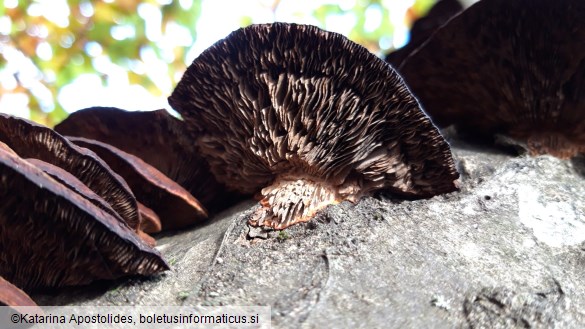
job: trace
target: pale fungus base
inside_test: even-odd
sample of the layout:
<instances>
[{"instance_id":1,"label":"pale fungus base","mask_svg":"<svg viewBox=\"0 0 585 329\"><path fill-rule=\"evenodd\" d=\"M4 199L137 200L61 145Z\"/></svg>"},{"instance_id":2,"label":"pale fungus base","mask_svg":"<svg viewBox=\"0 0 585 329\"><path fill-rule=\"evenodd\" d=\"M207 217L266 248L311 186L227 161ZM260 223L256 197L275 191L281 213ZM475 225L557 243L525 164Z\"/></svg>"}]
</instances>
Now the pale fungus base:
<instances>
[{"instance_id":1,"label":"pale fungus base","mask_svg":"<svg viewBox=\"0 0 585 329\"><path fill-rule=\"evenodd\" d=\"M307 221L317 212L328 205L345 200L356 201L362 196L383 190L400 197L425 198L456 190L455 181L458 177L448 144L423 111L398 74L386 63L361 46L338 34L324 31L313 26L280 23L249 26L234 32L205 51L192 63L169 98L169 104L182 115L191 134L192 142L204 157L216 178L230 189L246 194L260 194L262 208L250 221L255 225L282 229L296 223Z\"/></svg>"},{"instance_id":2,"label":"pale fungus base","mask_svg":"<svg viewBox=\"0 0 585 329\"><path fill-rule=\"evenodd\" d=\"M268 231L250 228L244 220L259 207L250 200L216 216L212 224L163 236L159 242L173 270L169 274L147 280L124 280L105 287L67 289L58 294L34 294L34 298L42 305L80 304L85 305L272 305L271 327L285 329L308 328L452 328L506 328L526 326L533 328L583 328L585 304L585 287L583 275L585 232L585 183L572 164L549 156L529 157L514 157L498 148L465 143L456 135L449 135L462 176L461 192L410 202L395 202L365 196L356 206L347 202L325 208L308 224L292 226L283 231Z\"/></svg>"},{"instance_id":3,"label":"pale fungus base","mask_svg":"<svg viewBox=\"0 0 585 329\"><path fill-rule=\"evenodd\" d=\"M581 153L585 155L585 141L577 144L576 139L568 138L563 133L556 133L551 132L547 133L532 134L528 137L526 143L528 151L531 156L536 156L545 154L549 154L562 159L569 159L576 156Z\"/></svg>"},{"instance_id":4,"label":"pale fungus base","mask_svg":"<svg viewBox=\"0 0 585 329\"><path fill-rule=\"evenodd\" d=\"M511 146L517 150L520 154L527 154L533 157L543 155L551 155L560 159L569 159L577 157L580 154L585 154L585 137L581 138L576 135L570 135L557 129L547 128L534 128L525 125L506 135L504 134L496 134L494 139L496 143L506 146Z\"/></svg>"},{"instance_id":5,"label":"pale fungus base","mask_svg":"<svg viewBox=\"0 0 585 329\"><path fill-rule=\"evenodd\" d=\"M455 125L459 131L476 137L489 138L495 135L505 135L527 145L530 155L549 154L562 158L569 158L577 155L585 150L585 44L580 40L585 40L585 2L578 0L557 1L539 0L484 0L476 3L449 21L439 29L420 47L409 55L398 69L407 84L436 124L444 127Z\"/></svg>"},{"instance_id":6,"label":"pale fungus base","mask_svg":"<svg viewBox=\"0 0 585 329\"><path fill-rule=\"evenodd\" d=\"M284 229L295 224L309 221L316 213L329 205L340 203L344 199L338 192L338 188L323 180L308 177L304 178L295 178L291 176L285 176L277 179L272 185L262 189L261 194L262 198L260 202L262 206L253 216L250 221L250 225L259 226L270 227L274 229Z\"/></svg>"}]
</instances>

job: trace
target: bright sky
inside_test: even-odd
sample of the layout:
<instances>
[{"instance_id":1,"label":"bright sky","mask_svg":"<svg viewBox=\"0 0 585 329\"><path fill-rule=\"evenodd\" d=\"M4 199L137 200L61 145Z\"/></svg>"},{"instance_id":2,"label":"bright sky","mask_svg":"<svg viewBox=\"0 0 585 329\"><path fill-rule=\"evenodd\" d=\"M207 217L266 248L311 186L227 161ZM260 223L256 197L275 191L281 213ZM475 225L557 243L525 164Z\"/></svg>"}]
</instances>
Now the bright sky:
<instances>
[{"instance_id":1,"label":"bright sky","mask_svg":"<svg viewBox=\"0 0 585 329\"><path fill-rule=\"evenodd\" d=\"M270 9L271 0L202 0L202 13L197 24L197 38L193 44L188 32L178 25L170 31L172 38L160 34L160 15L148 4L140 5L138 13L147 19L147 35L151 40L155 40L164 48L171 49L178 44L193 45L188 54L188 63L213 43L239 28L242 16L250 16L254 23L280 21L319 25L319 22L309 15L315 9L323 4L332 3L337 4L343 9L351 9L355 0L282 0L274 14ZM153 110L161 108L169 108L166 98L172 92L173 84L167 76L165 63L149 53L142 54L145 64L135 69L154 78L163 95L159 97L152 95L140 86L130 84L125 70L109 61L102 53L101 47L90 43L88 51L94 54L94 63L99 73L108 75L108 82L105 87L98 76L93 74L83 74L60 90L57 101L69 112L92 106L112 106L130 110ZM48 109L52 108L50 93L34 78L37 73L32 70L28 74L23 74L23 68L33 65L20 53L4 49L0 49L21 73L19 77L22 83L30 85L41 97L49 99L48 104L40 104ZM393 38L393 47L398 47L406 42L408 32L403 22L406 11L415 0L384 0L383 5L389 8L394 26L398 27ZM29 14L42 15L55 22L66 20L69 11L64 9L65 0L37 0L39 5L35 12ZM0 97L0 112L10 113L28 118L27 97L23 94L8 94ZM355 18L351 15L340 15L327 18L325 29L346 35L351 31ZM15 84L14 73L8 66L0 76L0 83L6 88ZM381 18L378 11L367 12L368 17L367 22L372 25L372 29L379 25ZM132 33L131 30L121 28L115 32L114 37L124 37L124 33ZM41 56L52 56L41 48L36 51ZM5 0L5 7L17 2L15 0ZM0 33L4 27L0 18ZM181 0L182 4L193 0Z\"/></svg>"}]
</instances>

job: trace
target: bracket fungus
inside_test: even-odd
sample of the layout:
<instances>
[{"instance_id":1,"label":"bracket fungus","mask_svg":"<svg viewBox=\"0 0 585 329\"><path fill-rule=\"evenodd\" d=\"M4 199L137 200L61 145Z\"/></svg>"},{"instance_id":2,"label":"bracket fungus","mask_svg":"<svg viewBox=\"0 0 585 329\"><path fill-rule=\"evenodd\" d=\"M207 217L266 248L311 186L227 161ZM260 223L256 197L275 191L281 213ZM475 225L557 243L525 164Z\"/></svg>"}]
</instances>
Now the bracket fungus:
<instances>
[{"instance_id":1,"label":"bracket fungus","mask_svg":"<svg viewBox=\"0 0 585 329\"><path fill-rule=\"evenodd\" d=\"M122 223L126 222L105 200L95 193L73 175L59 167L53 165L44 161L32 158L34 159L25 159L25 160L44 172L59 183L67 187L73 192L84 198ZM154 246L156 243L152 237L145 233L144 226L148 229L156 227L157 223L152 223L149 221L156 221L156 219L149 216L151 214L147 214L143 219L142 214L142 207L138 203L138 207L140 215L140 225L135 228L138 235L144 242L150 246ZM157 231L150 231L150 233L154 233Z\"/></svg>"},{"instance_id":2,"label":"bracket fungus","mask_svg":"<svg viewBox=\"0 0 585 329\"><path fill-rule=\"evenodd\" d=\"M83 197L112 216L116 218L121 222L125 222L115 210L102 198L96 194L84 184L71 174L63 169L41 160L32 158L26 159L25 160L33 165L55 180L68 188L73 192Z\"/></svg>"},{"instance_id":3,"label":"bracket fungus","mask_svg":"<svg viewBox=\"0 0 585 329\"><path fill-rule=\"evenodd\" d=\"M94 140L78 137L68 137L69 140L79 146L92 150L126 181L136 196L137 200L153 210L160 218L163 230L183 228L200 222L208 217L206 209L190 193L156 169L135 156L120 150L108 144Z\"/></svg>"},{"instance_id":4,"label":"bracket fungus","mask_svg":"<svg viewBox=\"0 0 585 329\"><path fill-rule=\"evenodd\" d=\"M463 10L462 4L457 0L438 0L425 16L421 17L414 22L410 30L410 35L408 43L401 48L389 53L384 59L395 67L399 66L409 54L420 46L439 28L454 16Z\"/></svg>"},{"instance_id":5,"label":"bracket fungus","mask_svg":"<svg viewBox=\"0 0 585 329\"><path fill-rule=\"evenodd\" d=\"M138 157L154 167L187 190L209 210L215 212L223 209L240 199L237 195L228 192L224 186L219 183L210 172L207 164L202 158L189 139L184 122L174 117L164 110L150 111L128 111L111 107L93 107L74 112L55 127L56 131L63 135L93 139L113 146L123 151Z\"/></svg>"},{"instance_id":6,"label":"bracket fungus","mask_svg":"<svg viewBox=\"0 0 585 329\"><path fill-rule=\"evenodd\" d=\"M390 66L365 49L339 34L324 31L313 26L279 23L249 26L234 32L202 53L189 67L169 99L171 106L180 113L188 125L195 143L208 162L217 179L232 189L248 194L260 192L262 209L252 217L251 223L281 229L299 222L307 221L318 211L328 205L347 200L355 202L361 197L378 190L386 190L403 197L422 198L455 190L458 174L455 169L449 146L419 106L398 75Z\"/></svg>"},{"instance_id":7,"label":"bracket fungus","mask_svg":"<svg viewBox=\"0 0 585 329\"><path fill-rule=\"evenodd\" d=\"M585 152L585 41L585 2L578 0L551 1L547 0L481 0L452 19L438 30L427 42L408 57L399 68L406 82L436 124L443 126L455 125L459 131L482 138L491 138L495 135L503 135L525 144L530 154L535 155L547 153L562 158L569 158Z\"/></svg>"},{"instance_id":8,"label":"bracket fungus","mask_svg":"<svg viewBox=\"0 0 585 329\"><path fill-rule=\"evenodd\" d=\"M0 275L26 291L42 288L87 284L95 280L116 278L129 275L149 275L167 270L168 266L157 251L144 244L128 226L94 204L55 180L38 168L3 146L0 150L0 243Z\"/></svg>"},{"instance_id":9,"label":"bracket fungus","mask_svg":"<svg viewBox=\"0 0 585 329\"><path fill-rule=\"evenodd\" d=\"M33 158L41 160L63 169L76 177L98 195L108 202L112 207L125 221L132 228L137 228L139 224L139 216L136 201L130 189L124 180L110 169L107 164L91 151L77 146L51 129L37 124L27 120L0 113L0 141L4 142L22 158Z\"/></svg>"}]
</instances>

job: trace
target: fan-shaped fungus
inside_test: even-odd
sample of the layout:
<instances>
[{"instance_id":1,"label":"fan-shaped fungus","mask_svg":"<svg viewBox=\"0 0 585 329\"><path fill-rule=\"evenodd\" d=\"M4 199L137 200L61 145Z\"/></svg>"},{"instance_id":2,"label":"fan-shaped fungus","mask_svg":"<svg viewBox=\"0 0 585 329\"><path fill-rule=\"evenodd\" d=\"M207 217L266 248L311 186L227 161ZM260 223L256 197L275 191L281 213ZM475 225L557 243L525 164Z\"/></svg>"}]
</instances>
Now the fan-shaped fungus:
<instances>
[{"instance_id":1,"label":"fan-shaped fungus","mask_svg":"<svg viewBox=\"0 0 585 329\"><path fill-rule=\"evenodd\" d=\"M0 141L4 142L22 158L33 158L41 160L63 169L76 177L98 195L108 202L112 207L126 222L132 228L137 228L139 224L139 216L136 201L130 189L122 178L115 173L97 156L89 150L76 146L61 135L50 129L27 120L0 113Z\"/></svg>"},{"instance_id":2,"label":"fan-shaped fungus","mask_svg":"<svg viewBox=\"0 0 585 329\"><path fill-rule=\"evenodd\" d=\"M108 144L97 141L79 137L67 137L76 145L87 148L93 151L127 182L139 201L154 211L160 217L163 229L175 229L189 226L207 219L207 213L203 206L187 191L156 169L135 156L120 150Z\"/></svg>"},{"instance_id":3,"label":"fan-shaped fungus","mask_svg":"<svg viewBox=\"0 0 585 329\"><path fill-rule=\"evenodd\" d=\"M483 137L490 137L496 134L502 134L527 144L528 151L534 155L548 153L565 159L585 152L585 41L585 2L577 0L552 1L546 0L482 0L455 17L442 27L422 46L408 57L399 69L405 80L435 122L443 126L455 124L460 131Z\"/></svg>"},{"instance_id":4,"label":"fan-shaped fungus","mask_svg":"<svg viewBox=\"0 0 585 329\"><path fill-rule=\"evenodd\" d=\"M125 222L115 210L102 198L95 193L75 177L66 171L49 163L36 159L27 159L25 160L38 168L55 180L68 188L73 192L86 199L99 208L107 213L120 222L125 223ZM143 227L151 228L156 227L156 223L151 223L148 221L157 220L148 216L150 215L146 213L146 216L140 216L140 224L136 229L136 233L150 246L154 246L156 243L152 237L145 233ZM142 208L140 204L138 205L139 214L142 215ZM150 233L157 232L159 231L150 231Z\"/></svg>"},{"instance_id":5,"label":"fan-shaped fungus","mask_svg":"<svg viewBox=\"0 0 585 329\"><path fill-rule=\"evenodd\" d=\"M202 158L190 140L185 128L185 123L171 115L166 110L148 111L126 111L121 109L109 107L93 107L74 112L62 122L55 126L55 130L63 135L87 138L106 143L128 153L135 155L154 167L187 190L209 210L213 212L225 209L241 198L237 194L228 192L226 188L216 180L210 172L207 164Z\"/></svg>"},{"instance_id":6,"label":"fan-shaped fungus","mask_svg":"<svg viewBox=\"0 0 585 329\"><path fill-rule=\"evenodd\" d=\"M162 224L157 214L151 209L142 204L143 203L138 202L138 207L141 218L141 228L144 232L149 233L156 233L162 231Z\"/></svg>"},{"instance_id":7,"label":"fan-shaped fungus","mask_svg":"<svg viewBox=\"0 0 585 329\"><path fill-rule=\"evenodd\" d=\"M383 189L405 197L427 197L456 190L454 181L458 176L454 166L449 147L392 68L362 47L335 33L327 32L312 26L277 23L247 27L234 32L205 51L192 63L169 99L170 104L182 115L192 132L194 141L209 162L211 170L222 183L244 193L261 192L263 210L252 219L253 223L281 229L293 224L309 220L313 214L327 205L345 200L356 201L363 195Z\"/></svg>"},{"instance_id":8,"label":"fan-shaped fungus","mask_svg":"<svg viewBox=\"0 0 585 329\"><path fill-rule=\"evenodd\" d=\"M168 266L157 251L145 245L127 225L52 178L35 166L4 147L0 147L0 238L0 275L26 291L36 288L86 284L98 279L113 279L128 275L149 275L168 269Z\"/></svg>"}]
</instances>

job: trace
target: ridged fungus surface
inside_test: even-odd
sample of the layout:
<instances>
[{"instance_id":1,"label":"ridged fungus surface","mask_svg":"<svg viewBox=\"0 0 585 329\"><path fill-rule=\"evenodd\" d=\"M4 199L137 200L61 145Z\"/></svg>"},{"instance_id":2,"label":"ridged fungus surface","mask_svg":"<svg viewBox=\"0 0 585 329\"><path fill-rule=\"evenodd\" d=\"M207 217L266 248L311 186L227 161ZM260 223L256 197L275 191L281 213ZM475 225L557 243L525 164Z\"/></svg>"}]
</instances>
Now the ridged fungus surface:
<instances>
[{"instance_id":1,"label":"ridged fungus surface","mask_svg":"<svg viewBox=\"0 0 585 329\"><path fill-rule=\"evenodd\" d=\"M585 2L577 0L561 0L557 1L541 0L482 0L452 19L434 34L426 43L407 58L399 69L409 87L418 98L435 123L444 126L455 124L460 131L481 137L490 137L497 134L507 136L525 144L530 154L535 155L547 153L562 158L569 158L585 151L585 41Z\"/></svg>"},{"instance_id":2,"label":"ridged fungus surface","mask_svg":"<svg viewBox=\"0 0 585 329\"><path fill-rule=\"evenodd\" d=\"M99 279L113 279L129 275L149 275L167 270L168 266L157 251L144 244L128 226L80 195L55 180L34 165L19 157L5 147L0 147L0 240L0 275L25 291L44 288L86 284Z\"/></svg>"},{"instance_id":3,"label":"ridged fungus surface","mask_svg":"<svg viewBox=\"0 0 585 329\"><path fill-rule=\"evenodd\" d=\"M109 168L106 163L91 151L77 146L53 130L49 128L24 119L0 113L0 141L4 142L22 158L33 158L41 160L63 169L76 177L98 195L108 202L112 207L126 222L132 228L137 228L139 224L139 217L136 200L130 189L124 180Z\"/></svg>"},{"instance_id":4,"label":"ridged fungus surface","mask_svg":"<svg viewBox=\"0 0 585 329\"><path fill-rule=\"evenodd\" d=\"M251 220L252 224L281 229L296 223L309 220L320 209L343 200L357 201L363 195L383 189L405 197L427 197L455 190L456 172L448 145L421 109L400 78L390 66L365 49L339 34L324 31L313 26L279 23L249 26L234 32L202 53L189 67L169 99L170 105L181 114L191 131L195 143L207 160L217 179L231 188L244 193L260 193L262 208Z\"/></svg>"},{"instance_id":5,"label":"ridged fungus surface","mask_svg":"<svg viewBox=\"0 0 585 329\"><path fill-rule=\"evenodd\" d=\"M228 192L224 186L218 183L210 172L207 164L202 158L189 139L184 122L174 117L164 110L150 111L128 111L111 107L93 107L74 112L62 122L55 126L55 130L63 135L92 139L109 144L123 151L136 156L157 169L187 190L205 206L210 212L216 212L224 209L240 199L238 195Z\"/></svg>"},{"instance_id":6,"label":"ridged fungus surface","mask_svg":"<svg viewBox=\"0 0 585 329\"><path fill-rule=\"evenodd\" d=\"M160 218L163 230L184 228L204 221L208 216L207 211L190 193L152 166L133 155L125 152L105 143L81 137L68 137L68 139L77 145L92 150L129 184L138 201L154 211Z\"/></svg>"},{"instance_id":7,"label":"ridged fungus surface","mask_svg":"<svg viewBox=\"0 0 585 329\"><path fill-rule=\"evenodd\" d=\"M75 193L89 201L96 206L109 214L120 222L125 223L124 219L102 198L91 190L74 176L61 168L41 160L32 158L26 160L58 182L70 189L72 193ZM156 243L154 239L143 231L143 227L153 227L152 224L144 221L153 220L149 217L142 218L142 208L140 204L138 204L139 214L141 215L140 220L140 225L135 229L137 234L150 246L154 246Z\"/></svg>"},{"instance_id":8,"label":"ridged fungus surface","mask_svg":"<svg viewBox=\"0 0 585 329\"><path fill-rule=\"evenodd\" d=\"M429 11L425 16L421 17L414 22L410 30L409 42L401 48L390 53L386 56L385 60L395 67L399 66L409 54L420 46L439 28L451 18L463 10L463 7L458 0L439 0Z\"/></svg>"}]
</instances>

